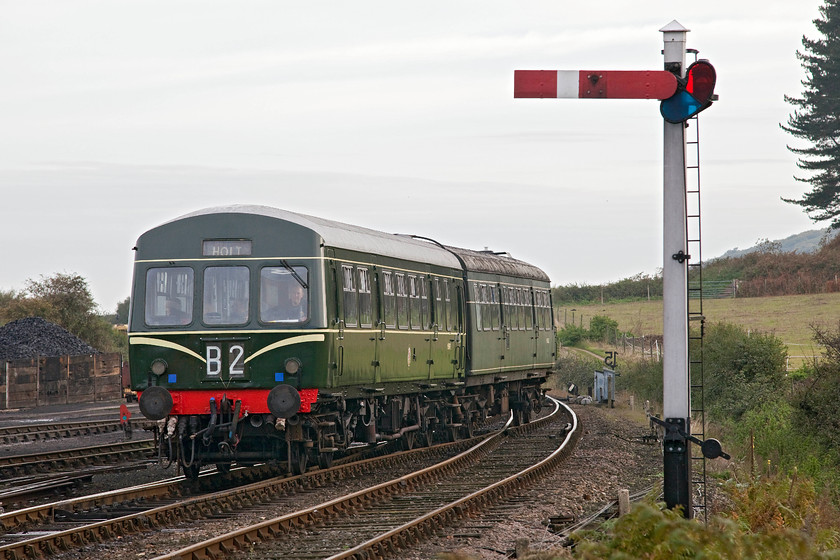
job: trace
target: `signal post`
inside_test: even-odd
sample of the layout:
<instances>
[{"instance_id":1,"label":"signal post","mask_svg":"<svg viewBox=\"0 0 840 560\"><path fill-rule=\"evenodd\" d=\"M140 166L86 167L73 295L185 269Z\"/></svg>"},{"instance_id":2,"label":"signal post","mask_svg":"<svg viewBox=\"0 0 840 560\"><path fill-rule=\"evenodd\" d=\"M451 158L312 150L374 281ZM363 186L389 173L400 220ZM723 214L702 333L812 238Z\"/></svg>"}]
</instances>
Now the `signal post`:
<instances>
[{"instance_id":1,"label":"signal post","mask_svg":"<svg viewBox=\"0 0 840 560\"><path fill-rule=\"evenodd\" d=\"M711 105L715 80L714 68L706 61L698 61L685 69L685 48L687 29L674 20L662 29L664 44L664 71L573 71L517 70L514 76L514 98L629 98L661 100L660 111L664 119L663 190L663 305L664 309L663 366L663 405L664 421L656 419L665 429L664 446L664 496L668 508L681 507L684 515L690 518L693 514L691 500L691 459L689 441L702 445L704 455L709 458L721 456L728 458L716 440L701 441L690 435L691 414L689 368L687 276L688 267L686 209L685 121Z\"/></svg>"}]
</instances>

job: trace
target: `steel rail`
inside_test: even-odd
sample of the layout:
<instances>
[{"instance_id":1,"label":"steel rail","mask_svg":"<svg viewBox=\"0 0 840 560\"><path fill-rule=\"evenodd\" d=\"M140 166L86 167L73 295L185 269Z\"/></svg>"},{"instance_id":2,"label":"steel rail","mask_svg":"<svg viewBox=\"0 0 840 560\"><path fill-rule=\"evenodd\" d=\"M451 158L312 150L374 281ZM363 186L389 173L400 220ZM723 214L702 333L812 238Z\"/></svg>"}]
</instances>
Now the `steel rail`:
<instances>
[{"instance_id":1,"label":"steel rail","mask_svg":"<svg viewBox=\"0 0 840 560\"><path fill-rule=\"evenodd\" d=\"M0 546L0 558L40 558L93 543L106 541L121 535L159 528L177 520L196 519L211 516L219 509L226 510L253 505L294 489L322 485L341 478L363 475L372 466L393 465L415 461L417 457L425 455L433 457L459 451L488 436L479 436L471 439L398 453L312 471L292 477L282 476L200 496L179 499L173 503L63 531L59 531ZM106 504L118 504L134 499L154 497L160 499L176 485L181 486L185 480L182 476L158 483L152 483L128 489L134 497L127 497L122 490L69 500L0 515L0 523L11 526L27 523L43 522L52 518L57 510L84 511ZM242 468L243 477L254 469ZM215 474L211 472L202 475L209 479Z\"/></svg>"},{"instance_id":2,"label":"steel rail","mask_svg":"<svg viewBox=\"0 0 840 560\"><path fill-rule=\"evenodd\" d=\"M563 459L570 454L580 436L576 414L570 408L553 399L556 407L563 406L571 416L572 420L571 426L561 444L551 455L539 462L517 473L437 509L357 546L330 557L326 560L363 559L384 558L393 555L396 551L407 548L410 544L430 536L441 527L450 524L455 520L471 515L508 496L518 489L531 484L552 470Z\"/></svg>"},{"instance_id":3,"label":"steel rail","mask_svg":"<svg viewBox=\"0 0 840 560\"><path fill-rule=\"evenodd\" d=\"M606 515L612 509L618 507L618 500L612 500L586 517L558 531L553 531L559 536L568 538L571 534L588 526L594 523L601 517ZM662 484L656 483L649 487L638 491L629 495L629 502L637 502L649 494ZM612 514L609 518L615 517Z\"/></svg>"},{"instance_id":4,"label":"steel rail","mask_svg":"<svg viewBox=\"0 0 840 560\"><path fill-rule=\"evenodd\" d=\"M561 405L555 400L555 409L552 414L530 423L514 428L509 427L512 415L504 429L492 435L460 454L438 464L392 480L324 503L247 527L157 557L153 560L200 560L223 557L249 547L254 543L271 540L277 536L284 536L294 530L318 524L336 516L346 515L351 511L371 504L376 500L406 493L420 486L431 483L443 476L455 475L465 467L477 463L501 444L503 438L508 432L529 433L541 426L555 420ZM564 441L575 441L579 436L579 430L573 429ZM477 494L487 494L499 487L498 483ZM532 467L542 471L545 460ZM577 425L576 416L566 407L572 413L575 429ZM524 474L529 480L532 475ZM512 478L523 475L519 473Z\"/></svg>"},{"instance_id":5,"label":"steel rail","mask_svg":"<svg viewBox=\"0 0 840 560\"><path fill-rule=\"evenodd\" d=\"M92 420L85 421L54 423L43 423L0 427L0 442L7 443L27 442L48 439L54 439L116 432L125 429L119 420ZM129 420L132 429L143 429L154 426L156 422L143 419Z\"/></svg>"},{"instance_id":6,"label":"steel rail","mask_svg":"<svg viewBox=\"0 0 840 560\"><path fill-rule=\"evenodd\" d=\"M130 442L114 443L42 453L15 455L0 457L0 472L6 476L10 473L18 474L23 473L27 474L52 471L63 468L71 468L78 465L99 465L112 463L118 460L125 461L148 455L154 448L154 440L139 440Z\"/></svg>"}]
</instances>

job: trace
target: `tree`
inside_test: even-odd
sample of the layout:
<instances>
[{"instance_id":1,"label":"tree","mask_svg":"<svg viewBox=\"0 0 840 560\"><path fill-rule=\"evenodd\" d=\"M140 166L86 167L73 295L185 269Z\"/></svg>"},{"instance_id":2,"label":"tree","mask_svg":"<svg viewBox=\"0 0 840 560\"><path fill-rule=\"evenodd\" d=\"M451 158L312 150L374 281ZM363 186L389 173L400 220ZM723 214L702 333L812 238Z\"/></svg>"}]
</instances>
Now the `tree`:
<instances>
[{"instance_id":1,"label":"tree","mask_svg":"<svg viewBox=\"0 0 840 560\"><path fill-rule=\"evenodd\" d=\"M783 387L787 354L787 348L775 334L748 332L741 326L727 323L714 323L706 327L703 352L705 395L708 410L711 417L718 420L727 419L738 420L747 411L775 398Z\"/></svg>"},{"instance_id":2,"label":"tree","mask_svg":"<svg viewBox=\"0 0 840 560\"><path fill-rule=\"evenodd\" d=\"M116 310L116 324L126 324L128 323L130 304L130 297L128 297L123 301L118 304Z\"/></svg>"},{"instance_id":3,"label":"tree","mask_svg":"<svg viewBox=\"0 0 840 560\"><path fill-rule=\"evenodd\" d=\"M30 279L26 282L26 292L35 299L42 301L52 308L56 322L69 331L80 337L91 317L97 315L97 306L89 290L86 280L77 274L56 273L54 276L48 277L41 276L41 280L37 281Z\"/></svg>"},{"instance_id":4,"label":"tree","mask_svg":"<svg viewBox=\"0 0 840 560\"><path fill-rule=\"evenodd\" d=\"M820 359L814 361L812 376L800 384L799 392L794 401L798 410L800 423L831 447L837 449L840 445L840 402L837 397L840 392L840 324L836 330L830 330L817 326L813 327L815 341L824 347L824 354Z\"/></svg>"},{"instance_id":5,"label":"tree","mask_svg":"<svg viewBox=\"0 0 840 560\"><path fill-rule=\"evenodd\" d=\"M814 19L814 24L823 37L818 39L809 39L803 35L804 50L796 53L806 73L806 79L802 81L804 91L801 97L785 96L785 100L797 108L788 119L787 125L781 124L781 128L796 137L806 140L812 146L803 148L788 146L791 151L800 156L796 166L808 172L806 177L795 177L798 181L809 183L813 189L798 200L784 199L784 201L802 206L814 221L831 220L832 229L840 229L840 90L837 86L840 80L840 0L825 0L824 5L819 8L822 18Z\"/></svg>"}]
</instances>

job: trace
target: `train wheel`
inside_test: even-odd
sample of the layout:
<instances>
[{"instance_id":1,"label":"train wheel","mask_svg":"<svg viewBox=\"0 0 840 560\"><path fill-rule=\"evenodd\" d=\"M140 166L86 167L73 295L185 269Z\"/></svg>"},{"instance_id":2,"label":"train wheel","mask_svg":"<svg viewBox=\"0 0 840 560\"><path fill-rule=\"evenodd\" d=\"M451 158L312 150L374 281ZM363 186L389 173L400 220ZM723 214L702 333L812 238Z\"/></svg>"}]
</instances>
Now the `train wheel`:
<instances>
[{"instance_id":1,"label":"train wheel","mask_svg":"<svg viewBox=\"0 0 840 560\"><path fill-rule=\"evenodd\" d=\"M216 467L217 471L221 474L227 474L229 473L231 469L231 465L228 463L216 463Z\"/></svg>"},{"instance_id":2,"label":"train wheel","mask_svg":"<svg viewBox=\"0 0 840 560\"><path fill-rule=\"evenodd\" d=\"M402 438L402 446L403 450L408 451L414 448L416 441L416 432L406 432Z\"/></svg>"},{"instance_id":3,"label":"train wheel","mask_svg":"<svg viewBox=\"0 0 840 560\"><path fill-rule=\"evenodd\" d=\"M470 439L474 437L476 422L474 421L467 421L462 428L464 437L466 439Z\"/></svg>"},{"instance_id":4,"label":"train wheel","mask_svg":"<svg viewBox=\"0 0 840 560\"><path fill-rule=\"evenodd\" d=\"M333 452L323 452L319 453L318 460L320 468L325 469L332 467L333 457Z\"/></svg>"},{"instance_id":5,"label":"train wheel","mask_svg":"<svg viewBox=\"0 0 840 560\"><path fill-rule=\"evenodd\" d=\"M299 475L306 472L307 460L307 451L302 442L289 442L289 471L294 475Z\"/></svg>"},{"instance_id":6,"label":"train wheel","mask_svg":"<svg viewBox=\"0 0 840 560\"><path fill-rule=\"evenodd\" d=\"M432 444L432 431L426 431L424 432L416 432L415 441L417 447L430 447Z\"/></svg>"}]
</instances>

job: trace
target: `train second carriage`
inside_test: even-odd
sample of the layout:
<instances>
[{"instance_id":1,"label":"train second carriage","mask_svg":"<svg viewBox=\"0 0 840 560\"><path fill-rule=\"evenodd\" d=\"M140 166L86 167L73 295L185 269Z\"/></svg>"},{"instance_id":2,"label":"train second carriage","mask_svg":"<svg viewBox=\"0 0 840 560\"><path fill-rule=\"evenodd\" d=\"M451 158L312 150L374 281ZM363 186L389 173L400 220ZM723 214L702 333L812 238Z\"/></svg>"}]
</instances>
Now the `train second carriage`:
<instances>
[{"instance_id":1,"label":"train second carriage","mask_svg":"<svg viewBox=\"0 0 840 560\"><path fill-rule=\"evenodd\" d=\"M541 385L553 366L556 348L548 277L536 267L503 254L446 247L428 239L385 233L268 207L242 205L201 210L173 220L144 233L137 241L129 332L131 379L145 417L161 422L157 436L160 452L194 478L202 465L213 464L224 471L233 464L281 463L297 474L314 462L327 467L335 456L355 445L400 439L406 447L466 436L488 415L513 411L518 421L525 421L540 407Z\"/></svg>"}]
</instances>

